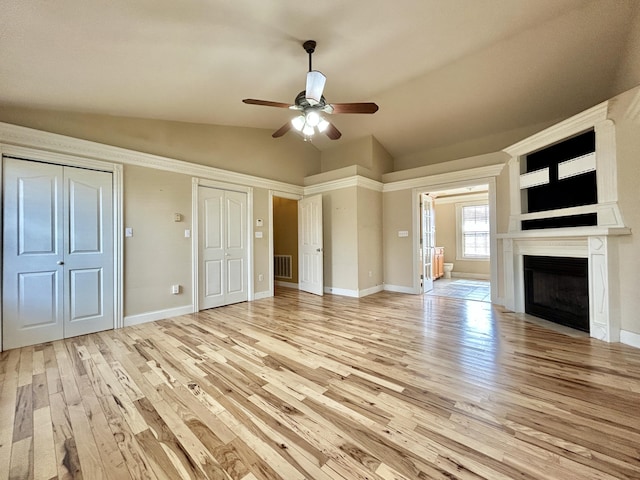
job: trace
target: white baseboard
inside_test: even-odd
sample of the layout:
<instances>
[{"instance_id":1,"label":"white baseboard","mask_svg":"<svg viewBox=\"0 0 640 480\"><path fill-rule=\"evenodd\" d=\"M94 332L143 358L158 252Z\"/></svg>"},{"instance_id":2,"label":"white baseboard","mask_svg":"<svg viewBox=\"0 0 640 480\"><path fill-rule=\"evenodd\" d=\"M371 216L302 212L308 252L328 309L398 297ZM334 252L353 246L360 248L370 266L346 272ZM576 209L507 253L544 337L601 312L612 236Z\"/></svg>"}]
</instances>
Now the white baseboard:
<instances>
[{"instance_id":1,"label":"white baseboard","mask_svg":"<svg viewBox=\"0 0 640 480\"><path fill-rule=\"evenodd\" d=\"M384 284L383 287L384 290L393 292L409 294L418 294L413 287L399 286L398 285Z\"/></svg>"},{"instance_id":2,"label":"white baseboard","mask_svg":"<svg viewBox=\"0 0 640 480\"><path fill-rule=\"evenodd\" d=\"M269 290L266 291L256 292L254 294L254 300L258 300L271 297L272 296Z\"/></svg>"},{"instance_id":3,"label":"white baseboard","mask_svg":"<svg viewBox=\"0 0 640 480\"><path fill-rule=\"evenodd\" d=\"M359 290L358 295L358 297L363 297L383 291L384 289L383 285L376 285L376 286L361 290Z\"/></svg>"},{"instance_id":4,"label":"white baseboard","mask_svg":"<svg viewBox=\"0 0 640 480\"><path fill-rule=\"evenodd\" d=\"M130 326L164 319L183 315L193 313L193 305L188 305L169 309L161 310L134 315L124 317L124 326Z\"/></svg>"},{"instance_id":5,"label":"white baseboard","mask_svg":"<svg viewBox=\"0 0 640 480\"><path fill-rule=\"evenodd\" d=\"M276 286L280 286L290 288L299 289L299 284L297 283L288 282L277 280L276 279L275 284Z\"/></svg>"},{"instance_id":6,"label":"white baseboard","mask_svg":"<svg viewBox=\"0 0 640 480\"><path fill-rule=\"evenodd\" d=\"M620 332L620 342L624 344L638 348L640 348L640 334L628 331L622 330Z\"/></svg>"},{"instance_id":7,"label":"white baseboard","mask_svg":"<svg viewBox=\"0 0 640 480\"><path fill-rule=\"evenodd\" d=\"M350 297L358 297L358 291L354 290L345 289L330 287L326 287L325 285L324 289L324 293L326 293Z\"/></svg>"},{"instance_id":8,"label":"white baseboard","mask_svg":"<svg viewBox=\"0 0 640 480\"><path fill-rule=\"evenodd\" d=\"M345 289L330 287L324 287L324 292L329 294L345 296L350 297L359 298L383 291L383 286L381 285L376 286L361 290L353 290Z\"/></svg>"},{"instance_id":9,"label":"white baseboard","mask_svg":"<svg viewBox=\"0 0 640 480\"><path fill-rule=\"evenodd\" d=\"M459 278L475 279L488 280L490 279L490 274L467 273L462 272L451 272L452 277Z\"/></svg>"}]
</instances>

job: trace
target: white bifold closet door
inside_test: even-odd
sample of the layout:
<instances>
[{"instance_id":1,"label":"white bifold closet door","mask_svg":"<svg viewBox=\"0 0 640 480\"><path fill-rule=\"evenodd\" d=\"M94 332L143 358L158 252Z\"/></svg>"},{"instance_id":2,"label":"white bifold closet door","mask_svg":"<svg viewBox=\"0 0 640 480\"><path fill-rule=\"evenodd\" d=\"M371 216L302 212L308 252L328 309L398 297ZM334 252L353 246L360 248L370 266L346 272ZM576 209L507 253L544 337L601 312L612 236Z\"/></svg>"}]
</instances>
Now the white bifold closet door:
<instances>
[{"instance_id":1,"label":"white bifold closet door","mask_svg":"<svg viewBox=\"0 0 640 480\"><path fill-rule=\"evenodd\" d=\"M247 193L198 186L199 232L199 263L198 267L199 301L199 310L206 309L248 300L247 197Z\"/></svg>"},{"instance_id":2,"label":"white bifold closet door","mask_svg":"<svg viewBox=\"0 0 640 480\"><path fill-rule=\"evenodd\" d=\"M3 315L3 347L7 349L81 335L112 328L114 324L114 274L112 184L112 173L9 158L4 158L3 271L2 309Z\"/></svg>"}]
</instances>

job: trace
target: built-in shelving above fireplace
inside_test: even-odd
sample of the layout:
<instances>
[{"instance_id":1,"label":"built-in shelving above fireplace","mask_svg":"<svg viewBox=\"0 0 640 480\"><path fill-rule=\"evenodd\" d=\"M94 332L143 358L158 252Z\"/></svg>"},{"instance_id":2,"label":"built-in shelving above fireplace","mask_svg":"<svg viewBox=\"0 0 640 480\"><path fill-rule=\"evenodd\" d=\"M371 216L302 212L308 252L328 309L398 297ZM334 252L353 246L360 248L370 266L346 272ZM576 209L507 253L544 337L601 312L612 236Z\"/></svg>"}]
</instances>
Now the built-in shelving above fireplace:
<instances>
[{"instance_id":1,"label":"built-in shelving above fireplace","mask_svg":"<svg viewBox=\"0 0 640 480\"><path fill-rule=\"evenodd\" d=\"M556 229L594 226L623 228L624 224L617 202L617 190L615 136L615 125L607 117L607 101L506 149L511 158L509 165L511 188L509 233L525 230Z\"/></svg>"}]
</instances>

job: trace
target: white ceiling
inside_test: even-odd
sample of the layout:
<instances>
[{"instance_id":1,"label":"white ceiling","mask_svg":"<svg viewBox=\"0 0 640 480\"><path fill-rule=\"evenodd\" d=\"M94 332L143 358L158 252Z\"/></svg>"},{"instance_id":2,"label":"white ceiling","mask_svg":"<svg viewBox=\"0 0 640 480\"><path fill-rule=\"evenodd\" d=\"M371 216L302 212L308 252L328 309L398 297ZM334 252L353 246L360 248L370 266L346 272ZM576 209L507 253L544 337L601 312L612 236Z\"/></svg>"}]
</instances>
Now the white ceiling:
<instances>
[{"instance_id":1,"label":"white ceiling","mask_svg":"<svg viewBox=\"0 0 640 480\"><path fill-rule=\"evenodd\" d=\"M308 59L301 45L306 38L318 41L313 65L328 77L325 94L329 102L375 101L381 108L375 115L335 115L330 118L343 133L343 141L373 134L395 158L454 143L569 116L611 96L611 92L639 2L632 0L333 0L310 2L295 0L135 0L86 1L0 0L0 105L7 105L203 123L277 129L293 115L289 110L241 104L246 97L291 103L299 91L303 90ZM320 150L334 144L330 140L313 140Z\"/></svg>"}]
</instances>

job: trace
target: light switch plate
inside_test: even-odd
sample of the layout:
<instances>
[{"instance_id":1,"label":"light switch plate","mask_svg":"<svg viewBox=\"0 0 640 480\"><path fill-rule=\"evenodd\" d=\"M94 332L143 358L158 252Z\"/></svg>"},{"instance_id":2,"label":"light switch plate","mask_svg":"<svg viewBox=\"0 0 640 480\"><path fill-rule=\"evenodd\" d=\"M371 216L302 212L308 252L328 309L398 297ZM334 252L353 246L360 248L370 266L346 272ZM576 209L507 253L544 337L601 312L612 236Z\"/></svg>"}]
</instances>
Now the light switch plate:
<instances>
[{"instance_id":1,"label":"light switch plate","mask_svg":"<svg viewBox=\"0 0 640 480\"><path fill-rule=\"evenodd\" d=\"M132 237L133 235L133 229L129 227L126 227L125 230L125 237Z\"/></svg>"},{"instance_id":2,"label":"light switch plate","mask_svg":"<svg viewBox=\"0 0 640 480\"><path fill-rule=\"evenodd\" d=\"M263 232L259 231L256 231L255 234L255 238L263 238Z\"/></svg>"},{"instance_id":3,"label":"light switch plate","mask_svg":"<svg viewBox=\"0 0 640 480\"><path fill-rule=\"evenodd\" d=\"M407 237L409 236L409 232L405 230L400 230L402 231L398 231L398 237Z\"/></svg>"}]
</instances>

